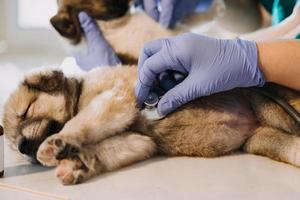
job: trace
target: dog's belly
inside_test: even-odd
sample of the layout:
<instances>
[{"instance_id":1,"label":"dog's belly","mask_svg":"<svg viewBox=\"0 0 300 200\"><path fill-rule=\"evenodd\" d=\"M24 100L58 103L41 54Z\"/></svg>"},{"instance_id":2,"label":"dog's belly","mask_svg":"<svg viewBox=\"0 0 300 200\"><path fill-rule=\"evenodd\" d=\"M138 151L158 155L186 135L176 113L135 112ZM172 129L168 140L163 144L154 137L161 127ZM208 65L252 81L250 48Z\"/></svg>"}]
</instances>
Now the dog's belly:
<instances>
[{"instance_id":1,"label":"dog's belly","mask_svg":"<svg viewBox=\"0 0 300 200\"><path fill-rule=\"evenodd\" d=\"M164 119L159 121L145 123L145 121L137 122L140 129L143 133L152 137L157 144L161 153L174 156L177 155L210 157L218 156L226 154L241 147L248 138L253 134L254 130L258 125L256 118L251 109L246 99L238 92L233 91L215 95L214 95L196 100L179 109Z\"/></svg>"}]
</instances>

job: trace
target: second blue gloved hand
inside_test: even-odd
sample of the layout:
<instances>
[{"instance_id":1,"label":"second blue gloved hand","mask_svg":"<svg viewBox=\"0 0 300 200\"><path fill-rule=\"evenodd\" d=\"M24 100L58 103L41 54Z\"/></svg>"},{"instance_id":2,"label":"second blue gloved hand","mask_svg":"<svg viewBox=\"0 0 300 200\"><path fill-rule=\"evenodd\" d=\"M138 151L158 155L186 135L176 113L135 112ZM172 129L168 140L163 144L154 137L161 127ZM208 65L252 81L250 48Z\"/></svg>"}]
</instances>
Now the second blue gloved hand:
<instances>
[{"instance_id":1,"label":"second blue gloved hand","mask_svg":"<svg viewBox=\"0 0 300 200\"><path fill-rule=\"evenodd\" d=\"M203 1L207 2L207 1L211 2L211 0L137 0L135 5L141 5L147 14L162 25L168 28L173 28L176 24L177 22L181 20L185 17L192 14L200 3ZM161 7L161 11L159 11L158 6L158 2L160 2Z\"/></svg>"},{"instance_id":2,"label":"second blue gloved hand","mask_svg":"<svg viewBox=\"0 0 300 200\"><path fill-rule=\"evenodd\" d=\"M98 26L93 19L88 16L85 12L80 12L78 17L82 28L84 32L87 45L88 46L86 55L78 54L74 55L75 58L78 65L83 69L87 71L95 67L104 66L113 66L121 63L121 62L112 48L105 39L102 34Z\"/></svg>"},{"instance_id":3,"label":"second blue gloved hand","mask_svg":"<svg viewBox=\"0 0 300 200\"><path fill-rule=\"evenodd\" d=\"M265 82L263 75L258 66L258 59L256 43L239 39L235 40L220 40L190 33L179 36L163 39L153 41L146 44L140 56L138 67L139 74L136 90L137 101L141 105L148 95L153 83L161 73L170 70L176 71L186 75L186 78L179 84L165 94L161 99L158 105L158 110L161 115L165 115L173 111L177 108L190 101L202 96L207 96L211 94L232 89L238 87L262 86Z\"/></svg>"}]
</instances>

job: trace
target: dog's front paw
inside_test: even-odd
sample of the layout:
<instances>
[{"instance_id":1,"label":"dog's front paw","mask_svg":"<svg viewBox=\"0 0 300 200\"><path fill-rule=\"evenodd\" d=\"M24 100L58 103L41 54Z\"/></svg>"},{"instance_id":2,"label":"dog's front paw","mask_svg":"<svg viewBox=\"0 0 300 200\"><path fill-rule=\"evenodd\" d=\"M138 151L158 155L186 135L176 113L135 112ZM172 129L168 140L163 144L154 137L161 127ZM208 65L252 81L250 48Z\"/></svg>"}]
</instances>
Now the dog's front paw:
<instances>
[{"instance_id":1,"label":"dog's front paw","mask_svg":"<svg viewBox=\"0 0 300 200\"><path fill-rule=\"evenodd\" d=\"M82 161L77 157L73 157L72 159L65 159L61 160L57 168L55 173L57 178L60 180L63 185L71 185L79 183L86 179L87 172L88 170Z\"/></svg>"},{"instance_id":2,"label":"dog's front paw","mask_svg":"<svg viewBox=\"0 0 300 200\"><path fill-rule=\"evenodd\" d=\"M64 185L68 185L80 183L98 174L105 172L105 168L103 163L100 159L96 154L95 148L93 148L85 147L80 150L80 152L70 158L64 159L60 161L58 166L56 169L56 176Z\"/></svg>"},{"instance_id":3,"label":"dog's front paw","mask_svg":"<svg viewBox=\"0 0 300 200\"><path fill-rule=\"evenodd\" d=\"M37 157L38 161L42 164L46 166L54 166L58 165L59 161L60 160L69 157L71 157L79 152L79 148L74 145L65 142L61 135L56 134L48 138L43 142L39 148L37 153Z\"/></svg>"}]
</instances>

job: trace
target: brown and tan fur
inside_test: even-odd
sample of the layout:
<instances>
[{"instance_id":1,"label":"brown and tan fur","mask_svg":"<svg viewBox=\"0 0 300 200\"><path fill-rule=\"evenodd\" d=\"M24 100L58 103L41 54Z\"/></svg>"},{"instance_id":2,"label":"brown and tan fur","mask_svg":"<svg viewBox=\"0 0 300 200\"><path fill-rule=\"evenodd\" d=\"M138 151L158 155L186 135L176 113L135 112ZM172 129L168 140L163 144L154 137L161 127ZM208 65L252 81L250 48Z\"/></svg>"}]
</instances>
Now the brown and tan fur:
<instances>
[{"instance_id":1,"label":"brown and tan fur","mask_svg":"<svg viewBox=\"0 0 300 200\"><path fill-rule=\"evenodd\" d=\"M98 23L105 38L113 48L121 60L123 64L136 64L140 51L145 43L152 40L166 37L189 31L199 25L215 18L224 8L220 0L215 0L210 10L206 13L201 13L192 15L182 22L185 25L178 25L175 29L170 30L163 27L143 12L128 13L130 0L58 0L58 6L59 8L57 14L51 19L51 23L60 35L67 39L69 44L71 42L71 49L74 50L74 44L81 47L86 45L82 36L83 34L77 16L80 11L84 11L97 20Z\"/></svg>"},{"instance_id":2,"label":"brown and tan fur","mask_svg":"<svg viewBox=\"0 0 300 200\"><path fill-rule=\"evenodd\" d=\"M188 156L215 157L228 154L241 148L246 152L267 156L273 159L300 166L300 150L299 125L291 118L276 104L260 95L239 89L198 99L186 105L159 121L149 121L141 116L135 102L134 93L134 88L136 80L136 68L128 66L119 66L115 68L104 67L96 69L84 75L81 79L67 78L61 72L49 69L29 74L20 86L18 90L13 93L6 105L4 116L4 129L7 138L24 153L33 156L37 155L37 159L46 166L57 166L56 175L64 184L73 184L81 182L98 174L113 170L159 154L170 156ZM277 92L300 111L300 93L279 86L271 86ZM64 126L61 130L53 130L48 126L54 121ZM26 138L27 143L19 143Z\"/></svg>"},{"instance_id":3,"label":"brown and tan fur","mask_svg":"<svg viewBox=\"0 0 300 200\"><path fill-rule=\"evenodd\" d=\"M57 166L56 175L63 184L72 184L79 183L92 177L160 154L168 156L186 156L215 157L228 154L241 148L246 152L265 156L300 167L300 127L282 108L263 96L244 89L238 89L201 98L187 104L160 121L149 121L141 116L135 102L134 88L137 76L136 67L123 65L114 68L104 67L96 69L78 78L66 77L60 70L46 69L28 74L17 90L12 94L5 107L4 118L4 128L6 136L19 151L39 160L45 166ZM298 92L280 86L271 85L272 92L287 100L300 112L300 96ZM142 32L134 48L140 48L144 42L141 38L148 37ZM139 49L127 49L133 56ZM122 36L127 37L121 34L116 38L121 42Z\"/></svg>"}]
</instances>

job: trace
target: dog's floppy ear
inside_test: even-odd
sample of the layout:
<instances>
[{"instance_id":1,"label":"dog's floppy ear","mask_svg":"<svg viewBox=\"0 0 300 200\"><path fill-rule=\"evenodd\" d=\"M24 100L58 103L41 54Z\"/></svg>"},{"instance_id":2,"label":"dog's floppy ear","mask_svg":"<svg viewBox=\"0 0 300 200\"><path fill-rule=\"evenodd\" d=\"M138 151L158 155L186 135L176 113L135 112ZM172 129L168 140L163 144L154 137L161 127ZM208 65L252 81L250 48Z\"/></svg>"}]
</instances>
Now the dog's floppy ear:
<instances>
[{"instance_id":1,"label":"dog's floppy ear","mask_svg":"<svg viewBox=\"0 0 300 200\"><path fill-rule=\"evenodd\" d=\"M63 88L65 82L65 78L62 71L51 69L43 69L42 71L34 72L25 76L25 81L24 79L23 85L25 85L32 89L40 90L46 92L50 92L57 91Z\"/></svg>"}]
</instances>

